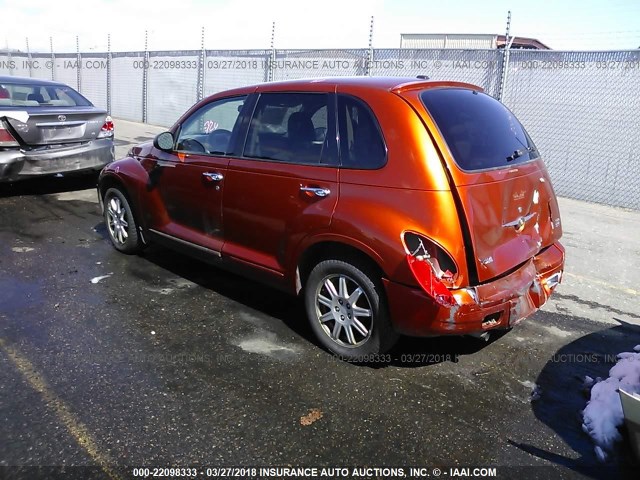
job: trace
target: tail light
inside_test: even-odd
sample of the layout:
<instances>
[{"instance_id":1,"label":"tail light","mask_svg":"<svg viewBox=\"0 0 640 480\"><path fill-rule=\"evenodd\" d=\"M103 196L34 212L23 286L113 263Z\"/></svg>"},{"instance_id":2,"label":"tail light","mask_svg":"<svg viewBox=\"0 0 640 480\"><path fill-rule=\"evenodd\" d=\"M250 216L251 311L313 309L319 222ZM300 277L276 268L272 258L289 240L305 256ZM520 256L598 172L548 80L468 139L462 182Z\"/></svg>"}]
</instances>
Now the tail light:
<instances>
[{"instance_id":1,"label":"tail light","mask_svg":"<svg viewBox=\"0 0 640 480\"><path fill-rule=\"evenodd\" d=\"M408 264L414 276L423 290L439 304L446 307L452 307L458 304L448 288L453 286L457 277L457 268L451 256L441 247L434 242L425 237L412 232L404 232L403 238Z\"/></svg>"},{"instance_id":2,"label":"tail light","mask_svg":"<svg viewBox=\"0 0 640 480\"><path fill-rule=\"evenodd\" d=\"M19 144L7 128L7 126L3 120L0 120L0 147L15 147L19 146Z\"/></svg>"},{"instance_id":3,"label":"tail light","mask_svg":"<svg viewBox=\"0 0 640 480\"><path fill-rule=\"evenodd\" d=\"M98 138L106 138L113 137L114 135L114 124L112 119L109 115L105 119L103 126L101 128L100 132L97 137Z\"/></svg>"}]
</instances>

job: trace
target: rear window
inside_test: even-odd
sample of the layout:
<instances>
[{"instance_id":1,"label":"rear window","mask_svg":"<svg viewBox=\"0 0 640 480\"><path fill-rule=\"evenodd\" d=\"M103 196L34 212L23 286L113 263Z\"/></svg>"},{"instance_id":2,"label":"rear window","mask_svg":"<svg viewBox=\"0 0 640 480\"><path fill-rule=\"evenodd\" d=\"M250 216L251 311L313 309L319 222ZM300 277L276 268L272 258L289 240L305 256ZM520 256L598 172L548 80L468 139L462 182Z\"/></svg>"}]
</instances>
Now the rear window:
<instances>
[{"instance_id":1,"label":"rear window","mask_svg":"<svg viewBox=\"0 0 640 480\"><path fill-rule=\"evenodd\" d=\"M473 90L459 88L428 89L421 93L421 100L437 125L459 167L469 171L509 166L529 161L539 156L537 149L519 121L502 103L487 95Z\"/></svg>"},{"instance_id":2,"label":"rear window","mask_svg":"<svg viewBox=\"0 0 640 480\"><path fill-rule=\"evenodd\" d=\"M9 83L0 83L0 107L36 107L40 106L47 107L63 107L86 106L93 106L90 102L80 94L70 87L63 85L29 84Z\"/></svg>"}]
</instances>

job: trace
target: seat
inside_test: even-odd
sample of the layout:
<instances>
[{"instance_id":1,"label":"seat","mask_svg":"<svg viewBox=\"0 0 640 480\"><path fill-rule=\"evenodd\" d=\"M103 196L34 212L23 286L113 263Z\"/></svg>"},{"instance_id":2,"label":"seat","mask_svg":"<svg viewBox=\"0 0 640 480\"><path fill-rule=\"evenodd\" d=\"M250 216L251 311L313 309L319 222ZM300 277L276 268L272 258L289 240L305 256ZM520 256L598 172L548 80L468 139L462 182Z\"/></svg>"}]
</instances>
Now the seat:
<instances>
[{"instance_id":1,"label":"seat","mask_svg":"<svg viewBox=\"0 0 640 480\"><path fill-rule=\"evenodd\" d=\"M319 149L314 149L315 131L311 116L304 112L295 112L288 118L287 132L288 144L290 155L289 160L302 163L319 163Z\"/></svg>"},{"instance_id":2,"label":"seat","mask_svg":"<svg viewBox=\"0 0 640 480\"><path fill-rule=\"evenodd\" d=\"M30 101L35 101L39 103L39 104L44 103L45 103L45 100L42 94L38 93L32 93L27 96L27 100Z\"/></svg>"},{"instance_id":3,"label":"seat","mask_svg":"<svg viewBox=\"0 0 640 480\"><path fill-rule=\"evenodd\" d=\"M306 143L307 142L312 142L315 138L315 131L311 117L307 114L303 112L293 112L288 119L288 137L294 141Z\"/></svg>"},{"instance_id":4,"label":"seat","mask_svg":"<svg viewBox=\"0 0 640 480\"><path fill-rule=\"evenodd\" d=\"M5 87L1 87L0 85L0 99L10 99L10 93Z\"/></svg>"}]
</instances>

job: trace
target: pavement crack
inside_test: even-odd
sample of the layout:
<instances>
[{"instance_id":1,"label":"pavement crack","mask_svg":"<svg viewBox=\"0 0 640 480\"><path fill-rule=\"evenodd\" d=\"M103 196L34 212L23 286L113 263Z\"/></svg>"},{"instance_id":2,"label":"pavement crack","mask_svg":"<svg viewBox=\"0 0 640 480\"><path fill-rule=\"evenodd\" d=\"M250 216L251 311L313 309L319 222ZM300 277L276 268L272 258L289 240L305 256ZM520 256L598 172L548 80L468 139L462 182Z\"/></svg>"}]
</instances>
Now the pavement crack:
<instances>
[{"instance_id":1,"label":"pavement crack","mask_svg":"<svg viewBox=\"0 0 640 480\"><path fill-rule=\"evenodd\" d=\"M581 298L575 295L569 295L563 294L559 292L555 292L554 295L556 299L569 300L579 304L587 306L591 308L598 308L606 310L608 312L619 315L640 319L640 315L633 313L624 311L608 305L604 305L594 301L581 299Z\"/></svg>"}]
</instances>

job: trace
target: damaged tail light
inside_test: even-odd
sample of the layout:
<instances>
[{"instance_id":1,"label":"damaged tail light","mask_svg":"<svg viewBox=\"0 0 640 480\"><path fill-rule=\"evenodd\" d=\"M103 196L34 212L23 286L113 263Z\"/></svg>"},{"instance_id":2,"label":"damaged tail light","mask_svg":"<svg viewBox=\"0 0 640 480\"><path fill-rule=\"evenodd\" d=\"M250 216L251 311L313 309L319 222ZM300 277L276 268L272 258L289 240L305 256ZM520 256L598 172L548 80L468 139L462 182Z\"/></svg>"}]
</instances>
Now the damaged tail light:
<instances>
[{"instance_id":1,"label":"damaged tail light","mask_svg":"<svg viewBox=\"0 0 640 480\"><path fill-rule=\"evenodd\" d=\"M454 307L458 303L448 289L454 285L457 275L457 268L451 256L441 247L427 238L412 232L404 232L403 238L408 264L414 276L423 290L440 305L447 307Z\"/></svg>"},{"instance_id":2,"label":"damaged tail light","mask_svg":"<svg viewBox=\"0 0 640 480\"><path fill-rule=\"evenodd\" d=\"M19 146L19 144L11 133L7 128L6 123L2 120L0 120L0 147L15 147Z\"/></svg>"},{"instance_id":3,"label":"damaged tail light","mask_svg":"<svg viewBox=\"0 0 640 480\"><path fill-rule=\"evenodd\" d=\"M97 138L109 138L114 136L114 124L112 119L109 115L105 119L103 126L102 126L99 134L98 134Z\"/></svg>"}]
</instances>

